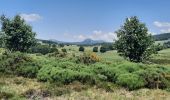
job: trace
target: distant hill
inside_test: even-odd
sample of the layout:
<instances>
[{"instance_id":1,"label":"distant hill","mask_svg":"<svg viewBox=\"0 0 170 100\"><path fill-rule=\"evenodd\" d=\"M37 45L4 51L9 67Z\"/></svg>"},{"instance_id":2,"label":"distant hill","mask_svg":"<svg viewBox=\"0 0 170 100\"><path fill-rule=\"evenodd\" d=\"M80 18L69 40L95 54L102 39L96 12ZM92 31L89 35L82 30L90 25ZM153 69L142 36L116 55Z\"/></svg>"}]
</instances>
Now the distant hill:
<instances>
[{"instance_id":1,"label":"distant hill","mask_svg":"<svg viewBox=\"0 0 170 100\"><path fill-rule=\"evenodd\" d=\"M60 41L53 39L47 40L37 39L43 43L54 44L64 44L77 45L95 45L104 43L108 43L110 42L106 42L102 40L98 40L86 39L84 41L80 42L68 42Z\"/></svg>"},{"instance_id":2,"label":"distant hill","mask_svg":"<svg viewBox=\"0 0 170 100\"><path fill-rule=\"evenodd\" d=\"M153 36L155 40L155 41L159 41L168 40L170 39L170 33L161 33L163 34L153 35Z\"/></svg>"},{"instance_id":3,"label":"distant hill","mask_svg":"<svg viewBox=\"0 0 170 100\"><path fill-rule=\"evenodd\" d=\"M85 40L81 42L77 42L78 44L85 45L92 45L96 44L105 43L105 41L101 40L95 40L89 39L85 39Z\"/></svg>"}]
</instances>

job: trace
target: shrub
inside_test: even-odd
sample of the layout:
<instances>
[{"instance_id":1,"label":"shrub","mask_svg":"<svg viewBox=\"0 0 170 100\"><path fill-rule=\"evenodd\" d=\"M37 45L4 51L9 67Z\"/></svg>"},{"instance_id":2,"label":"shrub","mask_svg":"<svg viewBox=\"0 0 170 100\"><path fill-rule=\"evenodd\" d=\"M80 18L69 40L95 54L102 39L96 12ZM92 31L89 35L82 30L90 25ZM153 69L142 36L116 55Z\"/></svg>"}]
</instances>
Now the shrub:
<instances>
[{"instance_id":1,"label":"shrub","mask_svg":"<svg viewBox=\"0 0 170 100\"><path fill-rule=\"evenodd\" d=\"M61 48L62 52L66 53L67 51L64 47L62 50Z\"/></svg>"},{"instance_id":2,"label":"shrub","mask_svg":"<svg viewBox=\"0 0 170 100\"><path fill-rule=\"evenodd\" d=\"M101 53L105 53L106 52L106 48L104 47L100 47L100 51Z\"/></svg>"},{"instance_id":3,"label":"shrub","mask_svg":"<svg viewBox=\"0 0 170 100\"><path fill-rule=\"evenodd\" d=\"M122 74L118 76L116 83L120 85L129 89L130 90L132 90L140 88L145 86L145 84L144 79L143 79L139 76L135 74L127 73L129 74Z\"/></svg>"},{"instance_id":4,"label":"shrub","mask_svg":"<svg viewBox=\"0 0 170 100\"><path fill-rule=\"evenodd\" d=\"M44 54L44 55L49 53L58 52L58 49L54 47L51 47L47 45L37 45L33 47L28 51L31 53L39 53Z\"/></svg>"},{"instance_id":5,"label":"shrub","mask_svg":"<svg viewBox=\"0 0 170 100\"><path fill-rule=\"evenodd\" d=\"M83 46L80 46L79 49L79 51L85 52L83 51L85 50Z\"/></svg>"},{"instance_id":6,"label":"shrub","mask_svg":"<svg viewBox=\"0 0 170 100\"><path fill-rule=\"evenodd\" d=\"M6 73L7 74L11 74L27 77L35 78L37 74L39 69L40 69L40 66L38 62L34 61L31 57L24 53L16 52L12 53L7 53L3 54L0 58L1 59L0 62L0 72Z\"/></svg>"},{"instance_id":7,"label":"shrub","mask_svg":"<svg viewBox=\"0 0 170 100\"><path fill-rule=\"evenodd\" d=\"M52 67L48 66L49 67L44 67L40 70L39 71L38 76L38 80L43 81L59 82L60 83L68 84L74 81L78 81L84 83L92 83L92 85L95 81L94 77L93 75L89 73L83 72L74 71L69 69L61 69L56 67Z\"/></svg>"},{"instance_id":8,"label":"shrub","mask_svg":"<svg viewBox=\"0 0 170 100\"><path fill-rule=\"evenodd\" d=\"M166 48L170 48L170 41L166 42L162 45Z\"/></svg>"},{"instance_id":9,"label":"shrub","mask_svg":"<svg viewBox=\"0 0 170 100\"><path fill-rule=\"evenodd\" d=\"M5 53L1 56L0 57L0 71L5 73L12 74L16 73L16 71L17 67L18 67L25 62L31 62L31 58L25 54L23 53L18 52L12 53L7 52Z\"/></svg>"},{"instance_id":10,"label":"shrub","mask_svg":"<svg viewBox=\"0 0 170 100\"><path fill-rule=\"evenodd\" d=\"M99 58L95 53L85 53L82 55L78 56L77 61L75 62L80 63L78 62L83 63L88 65L89 64L91 64L97 62L101 61L100 60L100 56Z\"/></svg>"},{"instance_id":11,"label":"shrub","mask_svg":"<svg viewBox=\"0 0 170 100\"><path fill-rule=\"evenodd\" d=\"M98 47L94 47L93 50L93 52L98 52Z\"/></svg>"},{"instance_id":12,"label":"shrub","mask_svg":"<svg viewBox=\"0 0 170 100\"><path fill-rule=\"evenodd\" d=\"M38 66L26 65L22 65L20 66L16 69L16 73L17 75L26 77L35 78L37 75L39 68Z\"/></svg>"},{"instance_id":13,"label":"shrub","mask_svg":"<svg viewBox=\"0 0 170 100\"><path fill-rule=\"evenodd\" d=\"M143 78L145 81L146 82L145 87L152 88L156 88L157 81L159 81L159 88L165 88L169 86L170 82L168 82L168 80L163 76L164 72L165 74L166 72L162 70L161 72L161 69L157 68L154 66L151 67L149 67L145 69L134 72L136 74Z\"/></svg>"}]
</instances>

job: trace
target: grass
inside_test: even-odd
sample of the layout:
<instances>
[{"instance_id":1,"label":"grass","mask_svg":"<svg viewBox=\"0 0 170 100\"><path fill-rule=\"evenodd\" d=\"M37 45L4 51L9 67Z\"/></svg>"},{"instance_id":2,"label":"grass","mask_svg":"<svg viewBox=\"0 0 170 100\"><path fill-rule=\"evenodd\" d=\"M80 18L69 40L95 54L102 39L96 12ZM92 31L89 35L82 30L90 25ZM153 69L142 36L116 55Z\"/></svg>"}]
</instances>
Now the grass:
<instances>
[{"instance_id":1,"label":"grass","mask_svg":"<svg viewBox=\"0 0 170 100\"><path fill-rule=\"evenodd\" d=\"M141 89L133 91L129 91L123 88L119 87L113 85L112 87L113 91L112 92L108 92L104 89L100 88L97 86L92 86L94 87L84 85L78 82L75 82L71 84L62 86L63 85L57 85L57 86L53 84L45 83L38 82L36 79L32 79L14 76L5 75L1 74L0 81L0 96L5 94L5 96L2 96L4 97L11 100L23 100L32 98L37 99L42 99L42 95L44 92L45 97L43 97L44 100L114 100L123 100L127 99L132 100L140 100L138 99L145 100L156 100L154 99L161 100L166 100L170 99L170 92L164 91L166 90L154 89ZM33 95L32 97L28 95ZM3 99L2 97L0 98Z\"/></svg>"},{"instance_id":2,"label":"grass","mask_svg":"<svg viewBox=\"0 0 170 100\"><path fill-rule=\"evenodd\" d=\"M31 99L38 99L59 100L112 100L114 99L119 100L123 100L127 99L132 100L140 100L138 99L147 100L145 99L154 100L156 99L161 100L166 100L170 99L170 92L166 91L167 90L155 89L146 89L146 88L130 91L129 91L125 88L118 86L113 83L100 83L93 85L83 84L79 82L75 82L67 84L66 85L58 83L40 82L36 79L33 79L15 76L10 75L6 75L1 73L0 76L0 99L20 100ZM125 60L121 57L118 55L116 51L109 51L105 53L102 53L98 52L97 55L101 57L101 62L99 63L108 65L112 66L112 64L117 65L122 65L123 67L122 63L128 64L129 62ZM151 61L153 65L170 66L170 49L166 49L161 51L157 54L153 56L153 58L149 61ZM56 59L56 58L51 57L50 59L47 55L43 55L29 54L29 56L34 60L32 61L38 62L40 66L43 65L54 65L58 63ZM66 58L63 58L59 60L60 62L71 59L73 52L77 55L81 55L82 53L83 52L78 52L78 47L76 46L66 46L63 48L67 48L68 54ZM90 52L92 51L92 47L85 47L86 52ZM4 52L4 50L0 48L0 52ZM86 71L91 69L92 71L92 67ZM118 67L121 68L121 66Z\"/></svg>"},{"instance_id":3,"label":"grass","mask_svg":"<svg viewBox=\"0 0 170 100\"><path fill-rule=\"evenodd\" d=\"M151 58L151 62L155 63L156 64L163 65L170 66L170 49L165 49L163 50L158 52L158 54L154 55L152 59Z\"/></svg>"}]
</instances>

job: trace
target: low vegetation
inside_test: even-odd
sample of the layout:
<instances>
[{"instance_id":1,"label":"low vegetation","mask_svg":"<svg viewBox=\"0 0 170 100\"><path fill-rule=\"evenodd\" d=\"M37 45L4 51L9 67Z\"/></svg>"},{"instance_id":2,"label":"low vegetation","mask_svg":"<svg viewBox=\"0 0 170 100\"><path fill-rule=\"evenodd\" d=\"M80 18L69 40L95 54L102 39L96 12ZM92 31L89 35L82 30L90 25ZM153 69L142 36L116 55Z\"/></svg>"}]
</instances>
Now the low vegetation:
<instances>
[{"instance_id":1,"label":"low vegetation","mask_svg":"<svg viewBox=\"0 0 170 100\"><path fill-rule=\"evenodd\" d=\"M117 43L112 45L108 44L95 46L81 46L58 44L37 43L25 44L21 41L21 43L14 46L11 44L16 44L17 41L13 42L7 39L11 38L16 37L17 33L13 36L10 33L8 38L4 40L3 44L0 49L0 99L12 99L16 100L25 99L59 99L68 98L74 96L73 99L79 99L85 95L84 99L113 99L111 98L119 99L123 99L127 98L134 99L141 99L142 95L139 93L145 94L144 98L150 96L142 92L145 90L149 93L159 90L158 92L165 94L167 98L169 98L170 84L170 77L169 79L170 71L170 49L164 48L163 45L159 44L155 46L152 41L151 36L147 33L147 29L144 24L140 23L137 17L131 17L130 19L126 19L125 25L121 29L117 31L118 37ZM5 23L9 21L9 27L14 24L23 26L29 28L29 32L24 36L31 35L32 40L34 41L34 35L28 25L25 24L23 19L22 21L18 15L11 21L2 16L2 28L5 33L2 35L12 32L10 29L5 27ZM136 32L131 32L131 30L136 30ZM113 50L115 46L118 50ZM22 29L22 27L18 27L19 30ZM19 40L23 38L22 35L19 39L18 35ZM151 57L152 55L152 59L145 59ZM124 96L120 95L124 92ZM98 98L99 94L102 98ZM29 37L25 37L24 39L30 38ZM100 47L100 52L97 51ZM151 95L151 98L156 98ZM96 94L92 95L94 91ZM16 20L19 20L19 24ZM76 98L77 95L80 98ZM26 47L22 45L27 45Z\"/></svg>"}]
</instances>

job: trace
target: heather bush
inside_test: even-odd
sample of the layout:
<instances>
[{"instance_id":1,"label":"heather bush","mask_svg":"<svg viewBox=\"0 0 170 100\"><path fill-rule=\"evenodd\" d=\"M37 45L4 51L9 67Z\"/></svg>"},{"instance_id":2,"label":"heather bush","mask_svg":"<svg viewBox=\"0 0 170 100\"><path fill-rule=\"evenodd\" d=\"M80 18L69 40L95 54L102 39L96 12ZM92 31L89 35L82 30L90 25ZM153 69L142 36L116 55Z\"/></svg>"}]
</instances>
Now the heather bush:
<instances>
[{"instance_id":1,"label":"heather bush","mask_svg":"<svg viewBox=\"0 0 170 100\"><path fill-rule=\"evenodd\" d=\"M83 53L83 54L77 57L77 61L75 62L79 63L83 63L88 65L91 64L98 62L102 59L94 53Z\"/></svg>"},{"instance_id":2,"label":"heather bush","mask_svg":"<svg viewBox=\"0 0 170 100\"><path fill-rule=\"evenodd\" d=\"M143 79L138 75L130 73L125 73L127 74L122 74L118 76L116 83L124 87L129 89L130 90L138 89L139 88L144 87L145 84L144 79Z\"/></svg>"}]
</instances>

